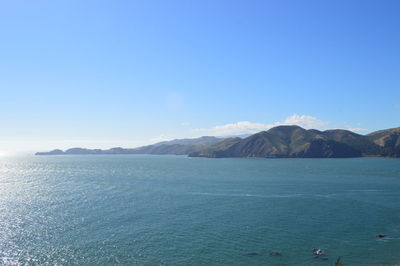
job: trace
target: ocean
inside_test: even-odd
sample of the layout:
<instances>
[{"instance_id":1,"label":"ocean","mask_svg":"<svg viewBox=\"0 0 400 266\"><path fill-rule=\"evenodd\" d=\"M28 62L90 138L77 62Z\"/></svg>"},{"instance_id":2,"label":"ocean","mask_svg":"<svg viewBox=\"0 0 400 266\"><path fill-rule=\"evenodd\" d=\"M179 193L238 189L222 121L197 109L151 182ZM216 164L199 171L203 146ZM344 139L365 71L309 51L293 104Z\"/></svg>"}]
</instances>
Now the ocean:
<instances>
[{"instance_id":1,"label":"ocean","mask_svg":"<svg viewBox=\"0 0 400 266\"><path fill-rule=\"evenodd\" d=\"M0 265L293 265L333 265L338 258L346 265L400 265L400 160L379 158L329 159L254 159L242 158L222 159L190 158L181 156L122 155L89 155L85 156L46 156L0 157ZM327 254L318 257L313 254L313 249L323 249ZM377 238L376 234L386 234L385 238ZM275 251L282 256L269 256Z\"/></svg>"}]
</instances>

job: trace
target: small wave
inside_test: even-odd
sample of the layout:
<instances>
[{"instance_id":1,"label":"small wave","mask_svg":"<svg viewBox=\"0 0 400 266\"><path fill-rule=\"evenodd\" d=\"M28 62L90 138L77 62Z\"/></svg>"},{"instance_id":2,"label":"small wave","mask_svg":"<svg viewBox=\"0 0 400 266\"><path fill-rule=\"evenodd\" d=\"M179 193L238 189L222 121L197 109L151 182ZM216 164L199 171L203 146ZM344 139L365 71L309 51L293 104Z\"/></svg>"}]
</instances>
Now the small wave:
<instances>
[{"instance_id":1,"label":"small wave","mask_svg":"<svg viewBox=\"0 0 400 266\"><path fill-rule=\"evenodd\" d=\"M217 193L197 192L191 192L190 195L195 195L212 196L231 197L247 197L266 198L286 198L299 197L303 197L306 195L302 194L274 194L268 195L252 194L242 193L238 194L222 193Z\"/></svg>"},{"instance_id":2,"label":"small wave","mask_svg":"<svg viewBox=\"0 0 400 266\"><path fill-rule=\"evenodd\" d=\"M381 192L385 190L373 189L354 189L352 190L348 190L346 191L353 192Z\"/></svg>"},{"instance_id":3,"label":"small wave","mask_svg":"<svg viewBox=\"0 0 400 266\"><path fill-rule=\"evenodd\" d=\"M372 192L381 192L384 190L374 190L370 189L372 190L347 190L343 192L339 193L335 193L319 194L309 195L312 196L328 198L331 198L340 196L341 197L346 196L350 196L359 195L358 191L359 192L367 192L365 193Z\"/></svg>"},{"instance_id":4,"label":"small wave","mask_svg":"<svg viewBox=\"0 0 400 266\"><path fill-rule=\"evenodd\" d=\"M330 198L338 196L341 196L345 194L335 193L330 193L328 194L316 194L313 196L317 197Z\"/></svg>"},{"instance_id":5,"label":"small wave","mask_svg":"<svg viewBox=\"0 0 400 266\"><path fill-rule=\"evenodd\" d=\"M394 240L400 240L400 237L386 237L384 238L377 238L377 241L386 242Z\"/></svg>"}]
</instances>

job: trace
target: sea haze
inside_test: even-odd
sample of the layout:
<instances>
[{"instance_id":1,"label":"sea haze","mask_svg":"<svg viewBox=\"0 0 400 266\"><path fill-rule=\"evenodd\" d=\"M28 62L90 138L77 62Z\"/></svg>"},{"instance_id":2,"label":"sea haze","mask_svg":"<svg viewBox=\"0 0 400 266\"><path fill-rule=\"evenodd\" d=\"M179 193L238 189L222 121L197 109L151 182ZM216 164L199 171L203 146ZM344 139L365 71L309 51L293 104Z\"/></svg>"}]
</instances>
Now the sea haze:
<instances>
[{"instance_id":1,"label":"sea haze","mask_svg":"<svg viewBox=\"0 0 400 266\"><path fill-rule=\"evenodd\" d=\"M123 155L77 155L73 156L41 156L0 158L0 264L49 264L110 265L114 264L141 265L332 265L339 256L346 265L400 264L400 165L398 159L370 158L334 159L212 159L181 156ZM327 253L324 257L315 258L311 251L315 248L325 249ZM386 234L387 238L377 239L376 234ZM283 256L268 256L272 252L279 252Z\"/></svg>"}]
</instances>

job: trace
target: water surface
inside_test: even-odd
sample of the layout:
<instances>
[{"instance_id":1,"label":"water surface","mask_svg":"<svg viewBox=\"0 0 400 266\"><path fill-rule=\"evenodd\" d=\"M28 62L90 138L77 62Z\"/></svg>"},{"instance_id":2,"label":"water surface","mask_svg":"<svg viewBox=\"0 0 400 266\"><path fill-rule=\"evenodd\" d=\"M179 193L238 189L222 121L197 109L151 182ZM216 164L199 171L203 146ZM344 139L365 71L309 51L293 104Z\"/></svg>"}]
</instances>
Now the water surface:
<instances>
[{"instance_id":1,"label":"water surface","mask_svg":"<svg viewBox=\"0 0 400 266\"><path fill-rule=\"evenodd\" d=\"M0 158L0 264L12 265L25 264L98 265L330 265L340 256L347 265L394 265L400 263L400 160L369 158L345 159L219 159L189 158L182 156L110 155L86 156L55 156ZM327 255L316 260L312 253L312 248L321 248L327 251ZM269 252L281 252L283 257L270 257ZM375 234L387 234L388 238L376 239Z\"/></svg>"}]
</instances>

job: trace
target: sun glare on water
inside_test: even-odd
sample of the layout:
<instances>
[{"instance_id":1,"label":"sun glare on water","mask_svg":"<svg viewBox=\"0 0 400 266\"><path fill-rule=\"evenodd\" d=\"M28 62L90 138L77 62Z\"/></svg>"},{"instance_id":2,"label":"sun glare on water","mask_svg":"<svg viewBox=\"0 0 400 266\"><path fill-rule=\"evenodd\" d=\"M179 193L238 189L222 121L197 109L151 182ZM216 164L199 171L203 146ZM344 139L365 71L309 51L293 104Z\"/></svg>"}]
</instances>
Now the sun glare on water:
<instances>
[{"instance_id":1,"label":"sun glare on water","mask_svg":"<svg viewBox=\"0 0 400 266\"><path fill-rule=\"evenodd\" d=\"M8 156L7 155L7 153L5 152L0 151L0 157Z\"/></svg>"}]
</instances>

